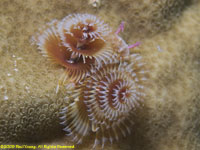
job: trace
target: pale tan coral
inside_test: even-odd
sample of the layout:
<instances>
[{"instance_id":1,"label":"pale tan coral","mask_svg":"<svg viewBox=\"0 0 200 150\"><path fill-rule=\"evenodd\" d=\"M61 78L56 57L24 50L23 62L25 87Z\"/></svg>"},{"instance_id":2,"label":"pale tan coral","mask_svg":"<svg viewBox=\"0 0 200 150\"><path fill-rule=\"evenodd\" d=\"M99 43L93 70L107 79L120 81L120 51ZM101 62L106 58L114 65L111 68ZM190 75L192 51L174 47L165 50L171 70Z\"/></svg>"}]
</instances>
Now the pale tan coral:
<instances>
[{"instance_id":1,"label":"pale tan coral","mask_svg":"<svg viewBox=\"0 0 200 150\"><path fill-rule=\"evenodd\" d=\"M33 0L1 0L0 3L0 38L0 106L0 143L23 143L36 142L40 144L47 144L74 145L63 135L62 128L58 123L58 113L63 106L63 97L66 96L62 88L57 96L54 92L57 84L57 77L63 72L60 68L50 64L36 51L36 47L30 45L29 39L37 29L53 19L60 19L73 12L81 13L85 12L99 15L111 25L117 27L121 20L125 20L128 27L122 35L130 42L133 43L145 36L154 35L152 38L146 37L142 39L142 45L132 51L140 52L149 67L151 85L149 88L148 95L145 101L144 107L137 111L133 118L135 122L133 134L125 140L121 141L120 143L106 146L106 149L119 149L170 150L189 150L191 149L198 150L200 146L199 129L200 121L199 116L200 96L199 91L200 85L199 81L200 73L200 28L199 24L200 20L200 3L195 1L189 5L182 5L182 2L191 2L170 0L171 3L178 3L171 6L180 8L178 20L176 15L170 15L170 11L165 15L174 18L163 21L147 12L160 12L158 14L162 20L161 10L169 10L163 1L155 1L154 5L150 5L153 1L142 1L139 7L136 1L116 1L111 10L109 9L113 0L106 6L106 1L102 1L100 8L95 8L88 5L83 1L79 0L74 3L74 0L63 1L63 0L53 1ZM140 11L138 17L131 17L132 11L137 8L147 8L146 12ZM78 149L85 149L93 144L93 137L91 137ZM153 25L149 24L149 20L154 20L162 25L158 28ZM142 29L138 28L142 19L148 22ZM28 117L27 122L21 120ZM167 31L163 32L163 25ZM40 125L37 129L31 125L36 126ZM122 4L124 8L120 11ZM17 126L24 126L22 129ZM25 113L20 113L21 109ZM160 49L157 49L159 45Z\"/></svg>"},{"instance_id":2,"label":"pale tan coral","mask_svg":"<svg viewBox=\"0 0 200 150\"><path fill-rule=\"evenodd\" d=\"M195 1L196 0L158 0L126 0L122 0L114 1L116 0L111 0L107 2L105 2L105 8L106 14L109 14L113 16L113 25L117 23L119 20L116 16L121 18L119 19L125 21L128 27L127 26L126 32L130 32L130 35L132 35L136 38L142 38L154 35L160 32L166 31L166 30L170 29L175 22L175 20L181 16L183 10L188 7L191 3ZM129 36L125 38L129 39Z\"/></svg>"}]
</instances>

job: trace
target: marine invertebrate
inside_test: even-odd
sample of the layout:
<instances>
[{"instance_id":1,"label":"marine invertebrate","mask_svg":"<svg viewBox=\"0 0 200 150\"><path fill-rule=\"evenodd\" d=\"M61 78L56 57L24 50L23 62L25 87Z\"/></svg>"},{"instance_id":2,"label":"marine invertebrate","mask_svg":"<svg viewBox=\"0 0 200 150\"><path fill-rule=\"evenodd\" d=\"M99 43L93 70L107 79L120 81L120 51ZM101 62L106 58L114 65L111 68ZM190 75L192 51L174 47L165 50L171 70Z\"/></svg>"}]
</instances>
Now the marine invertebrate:
<instances>
[{"instance_id":1,"label":"marine invertebrate","mask_svg":"<svg viewBox=\"0 0 200 150\"><path fill-rule=\"evenodd\" d=\"M71 95L70 97L66 97L67 101L67 105L62 112L63 116L60 118L64 121L61 124L67 125L64 130L68 132L67 134L73 137L73 140L78 143L82 142L82 138L88 134L91 129L96 135L94 144L94 148L98 143L101 143L103 148L107 138L112 144L113 140L118 140L122 136L126 136L126 134L131 132L130 126L133 124L133 121L129 118L143 98L144 94L144 80L147 80L144 76L143 64L141 61L141 56L137 54L132 54L130 59L134 60L133 63L129 63L125 60L121 61L113 60L113 62L109 64L104 65L98 69L93 67L91 72L80 85L76 86L72 91L68 91Z\"/></svg>"},{"instance_id":2,"label":"marine invertebrate","mask_svg":"<svg viewBox=\"0 0 200 150\"><path fill-rule=\"evenodd\" d=\"M66 68L64 76L59 80L65 83L66 77L70 81L77 82L84 78L90 70L92 65L97 65L99 66L103 63L108 63L110 59L113 55L113 52L109 45L106 41L107 35L108 37L111 30L105 23L95 16L88 14L73 14L75 15L70 15L66 17L60 21L55 20L49 23L44 27L40 31L33 39L34 43L38 45L38 47L42 52L46 56L47 56L51 59L56 63Z\"/></svg>"},{"instance_id":3,"label":"marine invertebrate","mask_svg":"<svg viewBox=\"0 0 200 150\"><path fill-rule=\"evenodd\" d=\"M51 27L44 31L44 33L40 36L38 38L38 45L40 50L42 50L43 55L49 57L49 59L53 60L54 63L59 64L64 67L65 67L64 79L62 78L63 76L62 74L60 81L64 83L67 77L73 81L77 81L83 78L90 69L90 65L95 62L93 61L95 60L87 58L84 63L83 60L84 59L79 58L81 59L72 58L72 53L69 51L65 49L67 48L63 45L59 35L57 31L55 26L51 26Z\"/></svg>"},{"instance_id":4,"label":"marine invertebrate","mask_svg":"<svg viewBox=\"0 0 200 150\"><path fill-rule=\"evenodd\" d=\"M118 139L119 134L117 130L120 130L121 134L125 136L126 132L130 133L129 124L133 124L128 119L132 110L141 98L142 94L141 90L143 87L141 84L142 79L139 73L144 74L136 69L141 68L141 65L138 61L141 57L135 54L127 58L135 60L134 64L129 62L124 56L129 55L129 48L136 46L134 45L128 46L124 40L118 35L124 26L123 22L115 33L102 21L94 15L86 14L72 14L74 15L69 15L60 21L55 20L45 26L41 33L38 33L34 40L44 54L50 57L56 63L65 67L67 76L64 77L64 82L67 77L76 83L75 90L69 91L74 93L72 97L73 101L69 100L69 105L62 112L67 114L62 117L64 120L63 124L68 123L67 127L64 129L74 136L73 140L80 144L82 137L89 133L90 127L96 134L94 148L100 140L103 147L107 137L110 141L112 144L113 139ZM135 72L132 68L133 67L139 72ZM103 131L105 130L109 131L106 133ZM83 85L79 85L81 81ZM116 60L120 58L121 61Z\"/></svg>"},{"instance_id":5,"label":"marine invertebrate","mask_svg":"<svg viewBox=\"0 0 200 150\"><path fill-rule=\"evenodd\" d=\"M128 49L136 47L140 45L140 42L136 42L135 44L129 45L119 36L119 34L122 30L123 33L125 24L124 20L119 26L114 35L113 33L110 39L109 39L111 43L111 46L114 52L115 51L118 55L118 57L121 57L128 56L130 52L129 52L130 50Z\"/></svg>"},{"instance_id":6,"label":"marine invertebrate","mask_svg":"<svg viewBox=\"0 0 200 150\"><path fill-rule=\"evenodd\" d=\"M106 43L106 39L109 35L111 33L111 29L101 20L97 17L93 15L89 14L72 14L74 15L69 15L62 20L58 25L58 30L60 34L63 44L67 49L68 50L72 52L72 55L74 55L78 57L82 57L82 58L85 64L85 59L89 57L91 60L93 57L100 66L101 62L102 61L106 62L106 58L108 58L112 55L112 51L108 44Z\"/></svg>"}]
</instances>

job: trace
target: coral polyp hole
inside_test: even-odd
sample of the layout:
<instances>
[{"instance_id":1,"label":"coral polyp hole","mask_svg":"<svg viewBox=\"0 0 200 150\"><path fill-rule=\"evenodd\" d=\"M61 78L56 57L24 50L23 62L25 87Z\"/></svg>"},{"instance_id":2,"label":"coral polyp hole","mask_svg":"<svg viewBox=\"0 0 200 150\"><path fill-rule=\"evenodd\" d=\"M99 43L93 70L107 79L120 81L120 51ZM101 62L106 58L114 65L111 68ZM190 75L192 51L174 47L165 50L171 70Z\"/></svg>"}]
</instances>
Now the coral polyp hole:
<instances>
[{"instance_id":1,"label":"coral polyp hole","mask_svg":"<svg viewBox=\"0 0 200 150\"><path fill-rule=\"evenodd\" d=\"M5 126L7 123L8 122L4 120L0 120L0 126Z\"/></svg>"}]
</instances>

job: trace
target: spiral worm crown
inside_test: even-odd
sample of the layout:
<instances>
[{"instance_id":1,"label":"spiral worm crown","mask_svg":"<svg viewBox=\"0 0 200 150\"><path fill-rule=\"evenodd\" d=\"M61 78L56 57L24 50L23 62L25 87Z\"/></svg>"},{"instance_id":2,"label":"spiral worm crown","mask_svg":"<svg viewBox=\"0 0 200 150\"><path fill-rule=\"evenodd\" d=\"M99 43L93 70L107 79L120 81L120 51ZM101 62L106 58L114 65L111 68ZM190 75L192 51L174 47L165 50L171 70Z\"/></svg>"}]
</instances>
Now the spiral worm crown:
<instances>
[{"instance_id":1,"label":"spiral worm crown","mask_svg":"<svg viewBox=\"0 0 200 150\"><path fill-rule=\"evenodd\" d=\"M90 70L93 65L101 66L102 63L106 64L110 62L110 57L114 57L114 52L106 40L112 30L104 22L95 16L87 14L73 14L75 15L70 15L66 17L61 21L55 20L49 23L42 28L40 30L33 38L33 43L36 44L43 54L45 56L47 56L55 62L53 63L59 64L66 68L64 80L67 78L73 82L77 82L83 79Z\"/></svg>"},{"instance_id":2,"label":"spiral worm crown","mask_svg":"<svg viewBox=\"0 0 200 150\"><path fill-rule=\"evenodd\" d=\"M64 116L62 117L63 121L62 124L65 124L66 126L64 130L72 137L75 142L80 143L83 137L88 134L90 130L96 134L95 142L94 143L94 147L101 142L102 148L108 139L112 144L113 140L118 140L122 136L126 136L126 134L131 132L130 126L134 123L130 118L135 109L139 104L143 98L144 94L144 88L143 84L146 79L144 76L144 72L142 69L142 64L140 61L140 56L135 54L131 57L136 61L132 63L118 61L111 63L103 66L99 68L93 68L90 75L86 77L83 83L71 91L67 91L71 96L66 98L69 103L63 111Z\"/></svg>"},{"instance_id":3,"label":"spiral worm crown","mask_svg":"<svg viewBox=\"0 0 200 150\"><path fill-rule=\"evenodd\" d=\"M86 14L73 14L75 15L70 15L64 18L58 25L58 29L63 43L72 54L83 58L84 62L86 57L87 58L95 58L96 62L100 65L102 61L106 62L109 58L110 55L111 57L113 52L112 50L106 42L107 37L111 31L111 29L101 20L95 16L94 15Z\"/></svg>"}]
</instances>

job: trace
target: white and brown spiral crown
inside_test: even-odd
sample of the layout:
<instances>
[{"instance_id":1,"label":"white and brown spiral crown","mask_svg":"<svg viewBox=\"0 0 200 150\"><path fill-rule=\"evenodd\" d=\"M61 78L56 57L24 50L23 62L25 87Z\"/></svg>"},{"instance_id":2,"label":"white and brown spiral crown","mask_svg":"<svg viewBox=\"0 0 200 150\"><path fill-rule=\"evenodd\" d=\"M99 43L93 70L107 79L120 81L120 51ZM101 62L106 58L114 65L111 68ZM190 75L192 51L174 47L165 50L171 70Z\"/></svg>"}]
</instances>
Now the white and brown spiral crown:
<instances>
[{"instance_id":1,"label":"white and brown spiral crown","mask_svg":"<svg viewBox=\"0 0 200 150\"><path fill-rule=\"evenodd\" d=\"M86 74L90 72L92 66L97 65L99 66L104 63L105 64L110 62L110 57L114 57L114 51L110 47L110 43L106 41L106 39L111 31L111 29L101 20L94 15L86 14L76 14L65 17L62 21L54 20L47 24L42 28L39 31L33 38L33 43L36 44L43 54L44 56L48 56L53 62L62 66L65 68L64 80L67 79L68 81L75 82L81 81L86 75Z\"/></svg>"},{"instance_id":2,"label":"white and brown spiral crown","mask_svg":"<svg viewBox=\"0 0 200 150\"><path fill-rule=\"evenodd\" d=\"M65 131L67 131L69 135L72 135L74 142L80 143L83 137L91 131L96 134L95 142L94 143L94 147L101 142L102 148L108 139L112 144L113 140L118 140L122 136L126 136L126 134L131 132L131 125L135 122L131 119L131 115L135 109L143 99L144 93L144 83L146 79L143 69L140 55L135 54L128 58L133 60L131 64L129 61L116 61L116 60L109 64L101 66L100 68L93 68L90 75L86 77L82 84L78 85L71 91L67 92L71 95L68 97L66 97L68 103L66 107L62 112L63 116L61 117L63 120L62 124L66 125Z\"/></svg>"},{"instance_id":3,"label":"white and brown spiral crown","mask_svg":"<svg viewBox=\"0 0 200 150\"><path fill-rule=\"evenodd\" d=\"M66 49L70 51L71 51L73 55L78 57L82 57L84 62L86 58L90 58L90 59L94 58L97 64L101 65L102 61L105 63L110 60L109 56L110 58L112 56L113 52L106 40L109 35L111 31L110 27L106 24L105 25L104 21L93 15L89 14L73 14L64 18L58 25L58 30L60 34L62 41L63 45L68 48Z\"/></svg>"}]
</instances>

